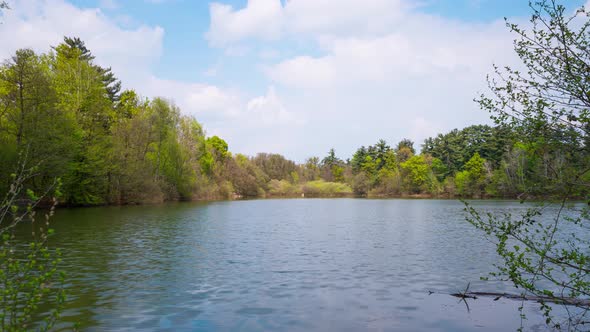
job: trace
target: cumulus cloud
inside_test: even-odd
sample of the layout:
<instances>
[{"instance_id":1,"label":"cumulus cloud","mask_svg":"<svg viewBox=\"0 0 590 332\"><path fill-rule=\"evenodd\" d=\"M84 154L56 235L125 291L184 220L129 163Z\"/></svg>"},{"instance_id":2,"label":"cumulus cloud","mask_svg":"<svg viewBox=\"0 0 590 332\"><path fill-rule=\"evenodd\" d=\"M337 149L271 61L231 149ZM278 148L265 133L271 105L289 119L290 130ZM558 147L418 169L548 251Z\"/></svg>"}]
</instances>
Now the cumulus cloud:
<instances>
[{"instance_id":1,"label":"cumulus cloud","mask_svg":"<svg viewBox=\"0 0 590 332\"><path fill-rule=\"evenodd\" d=\"M336 81L337 69L332 56L327 56L316 58L308 56L297 56L296 58L289 59L275 65L266 67L266 72L269 77L275 81L289 86L301 88L316 88L329 85Z\"/></svg>"},{"instance_id":2,"label":"cumulus cloud","mask_svg":"<svg viewBox=\"0 0 590 332\"><path fill-rule=\"evenodd\" d=\"M472 99L486 88L485 76L491 71L494 62L502 65L516 63L512 50L512 40L502 20L484 23L464 22L422 12L415 2L402 0L333 1L325 0L287 0L277 12L276 7L281 2L268 0L266 5L273 6L274 22L280 26L281 43L298 43L303 39L316 46L305 52L263 64L263 72L272 83L285 92L283 96L286 107L302 110L304 116L313 120L306 124L307 130L299 133L297 139L314 141L318 151L325 151L334 145L344 156L352 154L359 145L373 144L378 138L384 138L393 144L402 137L410 137L419 145L425 138L438 132L477 123L488 122L488 113L479 111ZM243 35L235 34L219 43L210 38L212 45L227 47L238 44L245 45L255 39L271 45L270 39L260 39L261 32L245 29ZM228 15L241 14L248 18L251 2L243 9L228 8ZM226 24L221 16L211 20L210 32Z\"/></svg>"},{"instance_id":3,"label":"cumulus cloud","mask_svg":"<svg viewBox=\"0 0 590 332\"><path fill-rule=\"evenodd\" d=\"M254 98L248 102L247 107L248 112L247 115L248 119L252 119L258 123L267 126L271 126L279 124L294 124L299 125L303 124L303 119L298 118L287 110L280 99L277 95L274 87L270 86L266 94L266 95Z\"/></svg>"},{"instance_id":4,"label":"cumulus cloud","mask_svg":"<svg viewBox=\"0 0 590 332\"><path fill-rule=\"evenodd\" d=\"M210 11L211 21L209 30L206 35L212 46L227 46L245 39L256 38L267 40L275 40L283 34L296 35L303 33L310 33L316 35L359 35L381 33L386 32L391 25L401 22L404 15L412 6L401 0L342 0L338 1L328 0L289 0L283 5L280 0L248 0L246 7L241 9L236 9L229 5L215 2L210 5Z\"/></svg>"},{"instance_id":5,"label":"cumulus cloud","mask_svg":"<svg viewBox=\"0 0 590 332\"><path fill-rule=\"evenodd\" d=\"M315 57L299 56L266 67L266 73L277 82L302 88L323 85L333 86L337 84L355 84L360 81L387 82L406 79L410 77L419 78L467 74L474 73L479 75L488 70L494 61L507 59L511 45L509 37L504 31L500 23L478 26L467 24L445 25L443 21L435 24L431 21L429 27L425 28L419 23L412 24L383 36L359 38L338 37L322 42L325 55Z\"/></svg>"},{"instance_id":6,"label":"cumulus cloud","mask_svg":"<svg viewBox=\"0 0 590 332\"><path fill-rule=\"evenodd\" d=\"M410 2L399 0L367 0L363 1L353 0L342 0L338 1L324 0L289 0L284 7L284 14L286 18L284 30L289 33L306 33L334 35L344 35L377 34L386 32L391 25L400 23L404 16L412 6Z\"/></svg>"},{"instance_id":7,"label":"cumulus cloud","mask_svg":"<svg viewBox=\"0 0 590 332\"><path fill-rule=\"evenodd\" d=\"M265 39L276 39L280 33L281 18L282 8L280 0L248 0L246 8L239 10L234 10L233 6L217 3L210 4L211 27L206 36L212 44L222 46L238 41L245 38L254 37Z\"/></svg>"},{"instance_id":8,"label":"cumulus cloud","mask_svg":"<svg viewBox=\"0 0 590 332\"><path fill-rule=\"evenodd\" d=\"M47 52L50 46L54 46L62 42L64 36L80 37L96 56L99 64L112 66L114 71L124 79L133 80L136 72L149 68L153 61L157 60L162 52L163 28L156 26L152 27L142 26L132 29L122 29L99 9L81 9L63 0L22 0L4 15L4 24L0 25L0 39L2 43L0 50L0 58L7 58L19 48L31 48L39 52Z\"/></svg>"}]
</instances>

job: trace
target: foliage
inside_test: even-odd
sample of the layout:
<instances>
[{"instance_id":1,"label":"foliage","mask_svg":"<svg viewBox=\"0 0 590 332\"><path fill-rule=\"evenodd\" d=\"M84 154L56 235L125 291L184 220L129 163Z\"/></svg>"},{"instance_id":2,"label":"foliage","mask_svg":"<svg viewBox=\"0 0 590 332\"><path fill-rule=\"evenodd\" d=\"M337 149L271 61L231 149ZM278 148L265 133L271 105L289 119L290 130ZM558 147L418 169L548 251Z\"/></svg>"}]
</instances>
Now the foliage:
<instances>
[{"instance_id":1,"label":"foliage","mask_svg":"<svg viewBox=\"0 0 590 332\"><path fill-rule=\"evenodd\" d=\"M346 184L334 182L328 182L321 180L316 181L311 181L304 184L302 188L303 193L308 197L318 196L329 197L346 196L352 194L353 192L350 186Z\"/></svg>"},{"instance_id":2,"label":"foliage","mask_svg":"<svg viewBox=\"0 0 590 332\"><path fill-rule=\"evenodd\" d=\"M287 180L292 178L292 173L297 171L297 167L294 161L288 160L284 157L282 155L276 154L258 153L253 159L254 164L256 164L270 179L283 180Z\"/></svg>"},{"instance_id":3,"label":"foliage","mask_svg":"<svg viewBox=\"0 0 590 332\"><path fill-rule=\"evenodd\" d=\"M286 180L281 180L273 179L269 182L268 187L269 187L268 192L271 196L290 196L299 194L302 191L295 185Z\"/></svg>"},{"instance_id":4,"label":"foliage","mask_svg":"<svg viewBox=\"0 0 590 332\"><path fill-rule=\"evenodd\" d=\"M418 155L411 157L400 165L402 170L404 174L405 186L411 193L417 193L423 190L424 186L428 184L429 174L429 168L423 155Z\"/></svg>"},{"instance_id":5,"label":"foliage","mask_svg":"<svg viewBox=\"0 0 590 332\"><path fill-rule=\"evenodd\" d=\"M352 184L352 188L355 195L362 196L366 196L369 192L371 187L370 185L370 181L368 177L365 172L360 172L354 176Z\"/></svg>"},{"instance_id":6,"label":"foliage","mask_svg":"<svg viewBox=\"0 0 590 332\"><path fill-rule=\"evenodd\" d=\"M429 154L436 158L440 159L446 168L445 176L447 176L461 170L464 164L476 153L491 163L493 167L497 167L513 141L512 132L508 127L502 126L493 127L486 125L473 125L460 130L455 129L445 134L440 134L433 138L426 139L422 147L422 152Z\"/></svg>"},{"instance_id":7,"label":"foliage","mask_svg":"<svg viewBox=\"0 0 590 332\"><path fill-rule=\"evenodd\" d=\"M531 207L521 216L485 214L468 205L469 221L495 241L502 260L493 276L510 281L526 294L544 295L565 305L569 316L565 321L553 316L549 305L542 302L541 306L548 325L569 330L585 329L588 301L579 301L590 296L590 258L588 254L589 240L580 234L587 232L588 208L572 203L578 198L587 196L590 183L588 179L589 163L588 144L589 140L590 78L590 40L588 32L590 21L583 8L569 17L565 7L552 0L544 0L531 5L533 13L529 30L507 21L507 26L516 36L514 47L525 70L495 67L496 75L488 81L492 96L482 95L478 101L482 109L489 111L497 124L512 128L519 139L494 174L495 190L510 190L518 193L521 198L545 196L552 199L543 207Z\"/></svg>"},{"instance_id":8,"label":"foliage","mask_svg":"<svg viewBox=\"0 0 590 332\"><path fill-rule=\"evenodd\" d=\"M27 168L24 162L19 164L17 171L11 175L13 180L0 205L0 286L0 331L26 331L34 328L41 331L47 331L51 329L59 318L66 299L64 288L64 274L58 270L58 266L61 260L60 250L50 250L48 240L54 231L48 227L50 219L53 215L57 200L53 199L51 207L44 217L42 222L37 222L35 208L50 191L49 190L39 197L30 189L25 189L26 182L35 176L36 168ZM21 238L16 236L16 227L23 222L27 222L31 224L32 233L30 242L25 244ZM48 306L50 311L41 310L39 306ZM56 195L60 194L58 188L52 191ZM40 323L37 315L42 315L43 319ZM26 207L21 205L26 201ZM27 196L22 196L25 191Z\"/></svg>"},{"instance_id":9,"label":"foliage","mask_svg":"<svg viewBox=\"0 0 590 332\"><path fill-rule=\"evenodd\" d=\"M479 153L475 153L469 161L463 166L464 170L456 174L455 181L457 192L460 196L481 197L483 191L485 187L486 181L489 177L487 171L486 160L481 157Z\"/></svg>"}]
</instances>

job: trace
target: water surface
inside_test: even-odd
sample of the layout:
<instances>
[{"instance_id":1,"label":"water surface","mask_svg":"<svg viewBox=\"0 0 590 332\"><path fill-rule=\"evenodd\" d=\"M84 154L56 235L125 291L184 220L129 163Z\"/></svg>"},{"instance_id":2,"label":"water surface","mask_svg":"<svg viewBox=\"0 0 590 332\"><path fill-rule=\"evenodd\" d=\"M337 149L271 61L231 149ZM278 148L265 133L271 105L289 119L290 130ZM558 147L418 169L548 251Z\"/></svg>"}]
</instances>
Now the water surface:
<instances>
[{"instance_id":1,"label":"water surface","mask_svg":"<svg viewBox=\"0 0 590 332\"><path fill-rule=\"evenodd\" d=\"M144 207L112 207L59 210L53 222L57 235L51 240L64 248L64 267L68 273L70 301L64 315L66 322L77 322L83 330L94 331L116 330L223 331L482 331L515 330L520 324L517 301L480 299L469 302L470 312L465 304L446 294L464 289L469 282L475 291L505 291L510 289L501 283L479 281L498 260L494 246L465 221L462 202L447 200L289 199L170 204ZM485 210L518 212L523 206L515 202L482 201L474 203ZM526 308L529 318L526 328L545 330L533 305Z\"/></svg>"}]
</instances>

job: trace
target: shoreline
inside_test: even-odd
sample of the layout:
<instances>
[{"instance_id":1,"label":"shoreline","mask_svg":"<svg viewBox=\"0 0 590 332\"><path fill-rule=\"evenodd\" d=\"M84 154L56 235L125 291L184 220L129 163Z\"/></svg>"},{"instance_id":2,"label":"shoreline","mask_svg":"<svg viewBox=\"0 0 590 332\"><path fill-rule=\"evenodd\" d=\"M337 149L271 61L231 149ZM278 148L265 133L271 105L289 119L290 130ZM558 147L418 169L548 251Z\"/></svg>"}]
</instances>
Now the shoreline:
<instances>
[{"instance_id":1,"label":"shoreline","mask_svg":"<svg viewBox=\"0 0 590 332\"><path fill-rule=\"evenodd\" d=\"M72 209L79 208L121 207L128 207L155 206L180 203L203 203L224 202L241 201L264 200L293 200L316 199L350 199L373 200L435 200L448 201L452 200L457 201L489 201L510 202L533 203L538 203L542 202L549 203L556 203L549 199L532 199L524 201L516 198L489 197L479 198L471 198L440 196L436 196L423 194L403 195L390 196L380 195L359 196L352 194L328 195L307 195L303 197L297 194L289 195L275 195L224 198L220 197L216 198L201 198L189 200L172 200L157 202L151 202L128 204L113 204L91 205L76 205L58 204L58 208ZM580 199L578 200L570 201L570 203L581 204L587 204L585 200ZM39 208L44 210L44 205Z\"/></svg>"}]
</instances>

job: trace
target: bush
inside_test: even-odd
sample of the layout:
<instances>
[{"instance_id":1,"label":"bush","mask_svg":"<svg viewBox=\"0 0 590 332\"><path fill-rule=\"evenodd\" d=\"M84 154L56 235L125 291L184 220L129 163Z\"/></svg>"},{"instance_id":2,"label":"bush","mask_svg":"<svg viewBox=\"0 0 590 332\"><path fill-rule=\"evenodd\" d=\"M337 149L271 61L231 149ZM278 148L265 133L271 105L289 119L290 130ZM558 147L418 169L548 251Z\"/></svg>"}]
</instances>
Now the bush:
<instances>
[{"instance_id":1,"label":"bush","mask_svg":"<svg viewBox=\"0 0 590 332\"><path fill-rule=\"evenodd\" d=\"M65 275L57 268L62 258L59 249L51 250L48 244L48 238L54 231L48 227L58 201L54 197L51 207L42 220L37 220L35 208L49 194L50 190L39 196L29 189L25 188L25 183L29 183L36 173L35 167L27 170L24 166L12 175L13 181L8 191L0 202L0 286L0 331L22 331L31 330L46 331L50 330L58 320L63 309L66 298L64 287ZM27 222L32 229L31 239L16 238L14 229L20 222ZM60 182L56 182L55 197L60 197L59 186ZM45 317L42 322L37 322L36 318L41 314ZM24 199L29 202L26 207L19 206ZM50 309L44 312L39 309L42 305Z\"/></svg>"},{"instance_id":2,"label":"bush","mask_svg":"<svg viewBox=\"0 0 590 332\"><path fill-rule=\"evenodd\" d=\"M331 182L326 182L322 180L316 181L311 181L303 185L302 189L304 194L312 197L316 196L330 197L346 196L354 194L352 188L348 185L343 183Z\"/></svg>"},{"instance_id":3,"label":"bush","mask_svg":"<svg viewBox=\"0 0 590 332\"><path fill-rule=\"evenodd\" d=\"M396 196L401 194L402 190L403 182L399 171L395 170L389 170L383 169L379 171L379 178L377 186L370 192L371 195L380 196Z\"/></svg>"},{"instance_id":4,"label":"bush","mask_svg":"<svg viewBox=\"0 0 590 332\"><path fill-rule=\"evenodd\" d=\"M352 188L355 195L362 196L366 196L368 193L370 189L370 180L364 172L360 172L360 173L356 175L353 179L352 184Z\"/></svg>"},{"instance_id":5,"label":"bush","mask_svg":"<svg viewBox=\"0 0 590 332\"><path fill-rule=\"evenodd\" d=\"M273 179L268 183L269 191L268 189L269 194L276 196L285 196L294 195L301 191L299 187L290 183L289 181L283 180L279 180Z\"/></svg>"}]
</instances>

